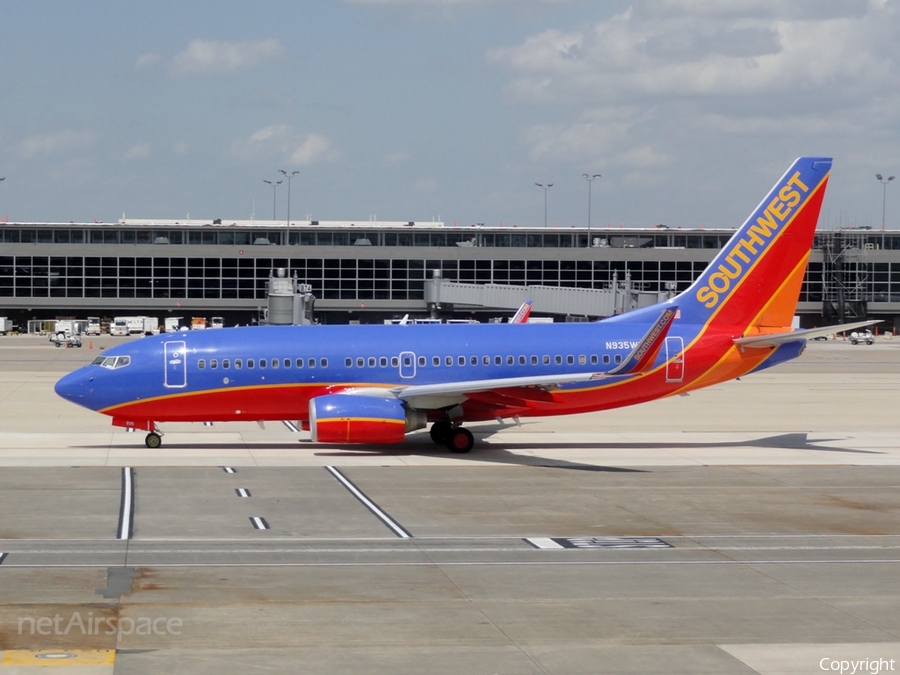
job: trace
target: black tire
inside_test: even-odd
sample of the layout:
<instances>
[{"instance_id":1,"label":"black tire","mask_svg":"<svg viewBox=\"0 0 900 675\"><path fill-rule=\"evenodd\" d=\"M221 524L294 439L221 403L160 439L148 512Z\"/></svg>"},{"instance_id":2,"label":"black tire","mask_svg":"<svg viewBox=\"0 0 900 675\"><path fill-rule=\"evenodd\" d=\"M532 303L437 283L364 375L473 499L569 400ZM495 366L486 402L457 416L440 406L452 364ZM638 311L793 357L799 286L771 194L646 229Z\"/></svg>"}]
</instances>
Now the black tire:
<instances>
[{"instance_id":1,"label":"black tire","mask_svg":"<svg viewBox=\"0 0 900 675\"><path fill-rule=\"evenodd\" d=\"M160 447L162 443L162 439L160 435L155 432L151 432L146 436L145 440L145 444L148 448L152 449L156 449Z\"/></svg>"},{"instance_id":2,"label":"black tire","mask_svg":"<svg viewBox=\"0 0 900 675\"><path fill-rule=\"evenodd\" d=\"M471 432L464 428L460 427L452 431L447 443L447 447L454 453L462 454L467 453L474 447L474 438Z\"/></svg>"},{"instance_id":3,"label":"black tire","mask_svg":"<svg viewBox=\"0 0 900 675\"><path fill-rule=\"evenodd\" d=\"M429 432L432 440L435 444L442 445L446 445L448 442L452 432L452 426L449 420L439 420L433 423Z\"/></svg>"}]
</instances>

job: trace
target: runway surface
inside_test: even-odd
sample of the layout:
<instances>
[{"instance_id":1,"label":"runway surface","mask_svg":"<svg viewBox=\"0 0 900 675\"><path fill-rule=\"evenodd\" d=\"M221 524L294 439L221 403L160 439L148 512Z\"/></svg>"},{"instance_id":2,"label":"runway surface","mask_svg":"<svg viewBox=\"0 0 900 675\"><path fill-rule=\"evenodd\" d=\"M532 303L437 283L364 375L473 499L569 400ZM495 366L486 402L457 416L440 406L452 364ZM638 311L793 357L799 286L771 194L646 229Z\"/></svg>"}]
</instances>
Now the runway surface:
<instances>
[{"instance_id":1,"label":"runway surface","mask_svg":"<svg viewBox=\"0 0 900 675\"><path fill-rule=\"evenodd\" d=\"M480 443L468 456L451 455L419 433L398 448L318 446L281 424L167 425L163 449L148 451L141 435L110 428L108 419L55 398L51 386L59 376L94 357L112 338L94 338L91 349L57 349L39 339L0 337L0 675L32 671L37 664L74 668L73 673L239 672L380 673L820 673L843 660L887 672L900 668L900 420L900 340L855 347L843 342L813 343L798 362L693 394L626 409L504 426L472 426Z\"/></svg>"}]
</instances>

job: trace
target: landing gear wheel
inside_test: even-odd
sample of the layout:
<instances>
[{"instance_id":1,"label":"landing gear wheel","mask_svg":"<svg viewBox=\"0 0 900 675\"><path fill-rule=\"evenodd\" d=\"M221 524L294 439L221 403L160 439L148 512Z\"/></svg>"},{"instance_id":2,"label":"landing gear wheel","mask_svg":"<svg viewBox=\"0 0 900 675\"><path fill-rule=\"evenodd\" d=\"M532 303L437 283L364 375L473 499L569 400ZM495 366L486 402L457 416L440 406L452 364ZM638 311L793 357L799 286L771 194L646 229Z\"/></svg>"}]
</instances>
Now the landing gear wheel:
<instances>
[{"instance_id":1,"label":"landing gear wheel","mask_svg":"<svg viewBox=\"0 0 900 675\"><path fill-rule=\"evenodd\" d=\"M429 433L433 442L439 445L447 445L453 430L450 420L438 420L432 425Z\"/></svg>"},{"instance_id":2,"label":"landing gear wheel","mask_svg":"<svg viewBox=\"0 0 900 675\"><path fill-rule=\"evenodd\" d=\"M471 432L464 428L460 427L452 431L447 443L447 447L454 453L462 454L467 453L474 447L474 438Z\"/></svg>"},{"instance_id":3,"label":"landing gear wheel","mask_svg":"<svg viewBox=\"0 0 900 675\"><path fill-rule=\"evenodd\" d=\"M148 448L152 449L156 449L160 447L162 443L162 439L161 435L155 432L151 432L146 436L145 440L145 444Z\"/></svg>"}]
</instances>

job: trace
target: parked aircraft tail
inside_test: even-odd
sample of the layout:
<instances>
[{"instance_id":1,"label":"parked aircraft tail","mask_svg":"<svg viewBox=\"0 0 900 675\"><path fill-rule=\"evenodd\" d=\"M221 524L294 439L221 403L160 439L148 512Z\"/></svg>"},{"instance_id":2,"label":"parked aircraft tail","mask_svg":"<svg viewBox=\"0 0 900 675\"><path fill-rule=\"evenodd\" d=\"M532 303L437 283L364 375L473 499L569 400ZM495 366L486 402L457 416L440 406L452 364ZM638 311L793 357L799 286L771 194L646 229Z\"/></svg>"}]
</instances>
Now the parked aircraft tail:
<instances>
[{"instance_id":1,"label":"parked aircraft tail","mask_svg":"<svg viewBox=\"0 0 900 675\"><path fill-rule=\"evenodd\" d=\"M789 329L795 312L832 163L831 157L802 157L796 160L702 274L691 286L672 301L681 308L681 321L702 325L740 326L745 334Z\"/></svg>"}]
</instances>

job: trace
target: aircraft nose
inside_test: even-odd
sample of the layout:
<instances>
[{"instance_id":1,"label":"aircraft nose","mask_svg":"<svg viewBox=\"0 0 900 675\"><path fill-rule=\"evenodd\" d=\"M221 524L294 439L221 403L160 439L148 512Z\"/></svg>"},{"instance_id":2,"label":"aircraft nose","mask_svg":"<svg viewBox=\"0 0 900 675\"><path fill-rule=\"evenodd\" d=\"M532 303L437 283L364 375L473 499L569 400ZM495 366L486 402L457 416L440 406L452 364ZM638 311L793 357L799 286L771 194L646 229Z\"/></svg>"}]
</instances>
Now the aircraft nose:
<instances>
[{"instance_id":1,"label":"aircraft nose","mask_svg":"<svg viewBox=\"0 0 900 675\"><path fill-rule=\"evenodd\" d=\"M77 404L86 405L85 401L88 390L88 386L93 378L89 376L81 370L78 370L65 376L58 381L55 386L55 391L59 396Z\"/></svg>"}]
</instances>

